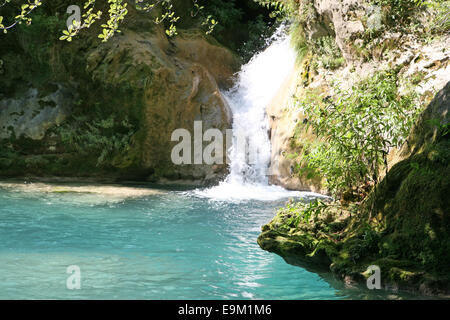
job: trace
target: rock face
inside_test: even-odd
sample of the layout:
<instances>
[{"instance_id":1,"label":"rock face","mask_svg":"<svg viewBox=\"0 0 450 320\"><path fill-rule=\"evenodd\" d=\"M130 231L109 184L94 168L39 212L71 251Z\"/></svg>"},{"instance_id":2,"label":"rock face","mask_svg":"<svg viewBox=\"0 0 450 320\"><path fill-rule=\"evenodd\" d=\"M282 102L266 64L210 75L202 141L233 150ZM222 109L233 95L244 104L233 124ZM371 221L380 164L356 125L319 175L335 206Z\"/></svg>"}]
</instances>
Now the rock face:
<instances>
[{"instance_id":1,"label":"rock face","mask_svg":"<svg viewBox=\"0 0 450 320\"><path fill-rule=\"evenodd\" d=\"M231 112L219 89L218 83L227 85L237 65L234 56L224 48L207 42L200 33L181 35L170 44L162 32L158 35L144 35L129 31L125 31L123 36L105 46L101 46L88 55L88 71L94 79L107 85L118 86L132 86L142 98L142 114L143 126L140 144L137 148L141 151L139 162L143 168L151 168L162 167L161 164L167 164L168 178L199 180L214 180L216 174L224 174L225 166L214 167L203 165L181 166L171 165L171 147L175 145L171 140L172 132L177 129L187 129L193 134L194 121L201 121L204 129L217 128L224 132L231 127Z\"/></svg>"},{"instance_id":2,"label":"rock face","mask_svg":"<svg viewBox=\"0 0 450 320\"><path fill-rule=\"evenodd\" d=\"M324 35L331 35L335 34L336 42L343 54L345 59L350 62L354 57L350 46L348 46L348 41L355 38L364 32L365 28L362 22L358 17L366 14L366 8L357 0L346 0L337 2L328 0L315 0L314 5L319 19L312 21L310 28L310 38L318 38Z\"/></svg>"},{"instance_id":3,"label":"rock face","mask_svg":"<svg viewBox=\"0 0 450 320\"><path fill-rule=\"evenodd\" d=\"M231 112L219 89L230 85L232 76L239 66L239 61L236 56L200 31L193 30L179 30L179 37L168 39L163 29L148 22L148 17L142 17L135 12L130 12L128 17L134 28L123 27L122 33L104 44L97 40L95 33L70 43L54 43L47 53L48 63L37 64L34 60L31 67L46 68L45 79L38 78L38 71L21 78L13 68L15 61L6 49L0 52L4 79L9 79L7 92L0 94L0 137L3 149L0 155L0 176L36 175L87 176L109 176L113 179L164 180L186 180L197 183L207 183L218 179L226 173L226 165L189 165L177 166L171 162L171 149L177 142L171 142L172 132L177 129L187 129L193 134L194 121L202 121L203 129L218 128L223 132L231 126ZM24 60L31 54L28 48L15 39L9 40ZM27 150L21 150L26 140L35 141L27 144ZM28 165L37 161L42 165Z\"/></svg>"},{"instance_id":4,"label":"rock face","mask_svg":"<svg viewBox=\"0 0 450 320\"><path fill-rule=\"evenodd\" d=\"M269 121L271 137L271 158L269 182L276 185L280 185L287 189L325 193L328 191L322 187L322 181L317 178L308 179L306 176L297 174L299 156L301 157L303 146L318 139L309 131L301 131L296 128L305 120L305 118L300 108L296 107L295 102L292 97L297 91L299 80L301 73L297 66L293 71L280 90L271 102L267 110ZM298 141L301 141L301 146Z\"/></svg>"},{"instance_id":5,"label":"rock face","mask_svg":"<svg viewBox=\"0 0 450 320\"><path fill-rule=\"evenodd\" d=\"M60 124L66 119L70 112L72 103L76 99L72 92L62 87L58 87L56 91L44 97L39 97L37 89L31 88L22 96L17 99L6 99L0 100L0 139L9 139L13 134L17 137L23 136L35 140L40 140L44 138L46 132L51 126Z\"/></svg>"},{"instance_id":6,"label":"rock face","mask_svg":"<svg viewBox=\"0 0 450 320\"><path fill-rule=\"evenodd\" d=\"M364 202L357 213L331 207L308 222L294 217L292 210L281 210L271 223L263 227L258 243L264 249L281 255L287 262L307 268L312 271L321 272L326 268L348 284L365 283L369 275L366 271L370 265L380 266L382 287L389 290L406 290L426 295L450 295L450 213L448 209L450 205L450 180L450 137L448 127L450 120L450 81L436 96L423 113L410 135L409 142L400 152L404 159L395 164L380 183Z\"/></svg>"},{"instance_id":7,"label":"rock face","mask_svg":"<svg viewBox=\"0 0 450 320\"><path fill-rule=\"evenodd\" d=\"M405 290L427 295L450 295L450 214L449 210L450 142L449 137L450 77L450 36L447 31L424 40L425 31L400 30L387 23L386 8L371 6L362 1L335 1L316 0L300 2L301 14L309 4L307 17L303 16L305 40L333 38L344 62L333 67L324 63L324 52L310 50L268 108L271 125L272 157L272 182L291 189L319 191L326 193L323 181L311 179L299 165L310 144L319 141L308 129L307 121L293 96L309 98L308 93L325 99L334 95L333 82L338 81L340 88L346 90L361 80L381 70L396 72L400 93L414 87L424 109L404 145L397 150L393 149L388 156L388 173L381 173L381 181L363 201L348 203L346 198L321 210L311 212L304 203L292 203L280 210L272 221L263 227L258 242L261 248L280 255L289 263L321 274L328 271L349 286L360 285L365 289L369 265L380 266L382 287L389 290ZM433 19L421 12L420 20ZM427 21L421 21L421 27L426 29Z\"/></svg>"},{"instance_id":8,"label":"rock face","mask_svg":"<svg viewBox=\"0 0 450 320\"><path fill-rule=\"evenodd\" d=\"M333 96L332 83L337 80L343 89L349 89L357 82L380 70L397 70L403 87L412 82L416 91L420 96L425 107L437 92L442 89L449 80L450 68L450 34L444 34L425 43L417 34L394 32L386 26L386 15L385 10L358 0L333 1L323 0L312 0L299 3L301 14L308 13L304 28L305 37L313 41L329 37L333 38L344 61L338 68L325 68L321 65L317 66L317 53L309 53L296 68L289 79L267 109L271 126L272 157L271 182L289 189L304 190L327 193L323 180L309 177L307 171L301 170L300 163L307 146L318 140L310 131L306 130L304 115L297 105L294 96L301 97L307 92L315 91L318 95ZM396 150L392 150L389 156L389 168L403 158ZM370 39L371 34L377 35ZM310 8L304 8L309 4Z\"/></svg>"}]
</instances>

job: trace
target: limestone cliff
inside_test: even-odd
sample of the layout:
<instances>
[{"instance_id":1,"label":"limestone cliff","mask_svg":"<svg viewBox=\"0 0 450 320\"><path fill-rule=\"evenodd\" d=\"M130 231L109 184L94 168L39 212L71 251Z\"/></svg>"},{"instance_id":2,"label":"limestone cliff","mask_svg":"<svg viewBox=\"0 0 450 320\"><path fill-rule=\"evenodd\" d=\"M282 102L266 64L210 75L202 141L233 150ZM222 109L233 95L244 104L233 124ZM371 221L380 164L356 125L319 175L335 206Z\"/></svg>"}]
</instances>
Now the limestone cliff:
<instances>
[{"instance_id":1,"label":"limestone cliff","mask_svg":"<svg viewBox=\"0 0 450 320\"><path fill-rule=\"evenodd\" d=\"M301 48L299 54L303 55L296 68L267 110L271 125L272 158L271 165L271 182L289 189L326 192L321 179L316 177L312 178L299 167L302 157L308 146L316 140L310 131L305 130L306 119L296 102L296 98L304 96L306 92L313 91L320 96L333 96L333 82L338 81L341 87L350 88L357 82L380 70L397 70L401 81L401 86L413 85L420 96L424 106L431 100L435 93L442 89L450 79L450 36L448 32L433 36L426 36L430 29L426 22L432 20L433 13L426 11L416 14L419 26L415 29L407 28L405 22L398 23L398 28L392 27L389 19L392 9L375 5L365 1L351 0L339 1L313 0L300 2L298 15L303 27L301 32L294 29L292 42L294 47L301 45L310 47ZM389 161L390 166L398 161L397 150L392 150Z\"/></svg>"}]
</instances>

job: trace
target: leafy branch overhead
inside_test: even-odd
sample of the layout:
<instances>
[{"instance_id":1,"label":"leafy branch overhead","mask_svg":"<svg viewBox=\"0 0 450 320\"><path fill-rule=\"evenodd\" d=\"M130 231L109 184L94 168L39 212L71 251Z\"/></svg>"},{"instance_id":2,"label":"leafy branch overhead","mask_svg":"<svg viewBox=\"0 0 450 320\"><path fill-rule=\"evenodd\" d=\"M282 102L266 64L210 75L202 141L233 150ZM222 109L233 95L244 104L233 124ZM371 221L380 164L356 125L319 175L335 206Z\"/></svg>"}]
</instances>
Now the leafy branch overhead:
<instances>
[{"instance_id":1,"label":"leafy branch overhead","mask_svg":"<svg viewBox=\"0 0 450 320\"><path fill-rule=\"evenodd\" d=\"M72 23L67 29L62 31L62 35L59 39L71 42L83 29L87 29L97 22L102 20L103 16L106 16L106 20L101 25L102 31L98 36L103 42L107 41L117 33L121 32L119 28L128 13L128 4L126 0L107 0L107 12L95 9L106 1L89 0L84 3L82 10L83 14L77 19L73 19ZM157 24L164 24L166 28L166 34L170 37L177 35L177 29L176 25L180 18L176 13L174 9L173 0L135 0L135 7L138 11L148 13L155 11L159 9L157 16L152 20ZM26 23L28 25L32 23L32 17L31 13L38 7L46 3L46 0L27 0L27 2L21 6L21 13L12 18L10 23L5 23L5 17L0 14L0 29L5 33L14 27L18 24ZM203 19L202 26L206 28L206 34L212 33L218 22L212 15L208 15ZM205 7L199 4L200 0L192 0L193 8L191 12L192 17L197 16ZM4 0L0 5L0 9L8 5L15 6L17 4L11 4L12 0Z\"/></svg>"},{"instance_id":2,"label":"leafy branch overhead","mask_svg":"<svg viewBox=\"0 0 450 320\"><path fill-rule=\"evenodd\" d=\"M11 23L5 25L3 22L4 21L4 17L0 15L0 30L3 30L4 33L7 33L9 29L11 29L17 25L22 23L31 24L32 20L30 14L38 7L42 5L42 1L38 0L32 1L28 0L27 3L21 5L20 10L20 14L16 15ZM0 4L0 8L4 7L12 1L10 0L4 0L2 4Z\"/></svg>"}]
</instances>

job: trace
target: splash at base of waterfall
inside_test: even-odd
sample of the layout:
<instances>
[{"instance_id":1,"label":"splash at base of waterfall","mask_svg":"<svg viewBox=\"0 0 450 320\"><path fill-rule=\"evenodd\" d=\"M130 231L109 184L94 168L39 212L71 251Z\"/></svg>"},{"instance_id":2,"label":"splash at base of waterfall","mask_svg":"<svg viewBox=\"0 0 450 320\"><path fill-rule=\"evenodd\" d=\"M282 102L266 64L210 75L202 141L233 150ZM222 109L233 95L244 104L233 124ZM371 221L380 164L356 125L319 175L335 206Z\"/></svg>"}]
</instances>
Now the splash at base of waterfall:
<instances>
[{"instance_id":1,"label":"splash at base of waterfall","mask_svg":"<svg viewBox=\"0 0 450 320\"><path fill-rule=\"evenodd\" d=\"M300 198L307 201L318 197L322 197L324 196L311 192L289 191L279 186L269 185L232 183L225 181L216 186L208 189L200 189L193 191L194 195L221 201L243 201L250 200L273 201L285 198Z\"/></svg>"}]
</instances>

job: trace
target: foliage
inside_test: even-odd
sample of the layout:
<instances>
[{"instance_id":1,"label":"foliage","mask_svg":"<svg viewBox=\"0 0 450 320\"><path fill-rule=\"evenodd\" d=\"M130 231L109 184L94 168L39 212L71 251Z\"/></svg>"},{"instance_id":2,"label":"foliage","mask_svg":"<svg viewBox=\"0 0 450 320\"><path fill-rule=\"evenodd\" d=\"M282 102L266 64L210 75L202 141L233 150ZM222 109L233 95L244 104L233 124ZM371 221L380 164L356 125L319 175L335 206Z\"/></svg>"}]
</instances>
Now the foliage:
<instances>
[{"instance_id":1,"label":"foliage","mask_svg":"<svg viewBox=\"0 0 450 320\"><path fill-rule=\"evenodd\" d=\"M19 25L20 33L17 37L21 45L30 55L32 59L40 65L48 64L50 59L49 54L53 44L52 40L57 38L57 36L66 23L54 16L48 16L44 14L38 9L33 18L34 22L31 26Z\"/></svg>"},{"instance_id":2,"label":"foliage","mask_svg":"<svg viewBox=\"0 0 450 320\"><path fill-rule=\"evenodd\" d=\"M427 121L428 125L429 125L435 129L436 129L438 133L438 137L446 137L450 132L450 123L441 123L441 120L437 118L434 118Z\"/></svg>"},{"instance_id":3,"label":"foliage","mask_svg":"<svg viewBox=\"0 0 450 320\"><path fill-rule=\"evenodd\" d=\"M42 1L38 0L28 0L28 3L25 3L20 6L20 13L14 17L13 21L9 24L5 25L3 23L4 17L0 15L0 30L4 30L2 31L6 34L8 30L11 29L17 25L22 23L31 24L32 19L30 15L35 9L42 5ZM0 4L0 8L5 6L11 2L11 0L3 0L3 4Z\"/></svg>"},{"instance_id":4,"label":"foliage","mask_svg":"<svg viewBox=\"0 0 450 320\"><path fill-rule=\"evenodd\" d=\"M370 254L375 255L379 252L378 245L381 238L381 234L374 229L371 225L366 222L363 222L361 227L358 231L357 239L351 239L354 241L349 241L346 246L346 250L348 251L349 257L355 264L359 260L363 257Z\"/></svg>"},{"instance_id":5,"label":"foliage","mask_svg":"<svg viewBox=\"0 0 450 320\"><path fill-rule=\"evenodd\" d=\"M262 6L272 11L272 16L275 17L284 16L292 12L291 7L292 9L292 4L296 2L291 0L287 1L271 0L255 0L255 3L256 2Z\"/></svg>"},{"instance_id":6,"label":"foliage","mask_svg":"<svg viewBox=\"0 0 450 320\"><path fill-rule=\"evenodd\" d=\"M172 2L167 0L161 1L150 1L150 2L143 0L136 0L136 8L141 11L149 12L159 5L163 8L163 12L160 16L155 18L155 23L160 24L168 21L168 26L166 29L166 34L171 37L177 34L176 28L176 24L181 17L175 15ZM195 2L196 8L197 10L201 10L196 0Z\"/></svg>"},{"instance_id":7,"label":"foliage","mask_svg":"<svg viewBox=\"0 0 450 320\"><path fill-rule=\"evenodd\" d=\"M307 222L312 218L310 217L318 216L324 209L329 207L329 205L323 201L319 199L315 199L315 200L308 203L302 212L302 217L305 222Z\"/></svg>"},{"instance_id":8,"label":"foliage","mask_svg":"<svg viewBox=\"0 0 450 320\"><path fill-rule=\"evenodd\" d=\"M446 0L442 0L438 1L427 1L426 4L431 11L435 13L435 18L433 19L431 28L433 32L438 33L446 33L450 31L450 1Z\"/></svg>"},{"instance_id":9,"label":"foliage","mask_svg":"<svg viewBox=\"0 0 450 320\"><path fill-rule=\"evenodd\" d=\"M343 65L345 61L339 48L336 43L334 36L324 36L312 41L311 40L312 44L311 48L317 60L317 64L326 69L334 70L338 68Z\"/></svg>"},{"instance_id":10,"label":"foliage","mask_svg":"<svg viewBox=\"0 0 450 320\"><path fill-rule=\"evenodd\" d=\"M204 9L199 14L200 20L205 22L209 19L214 19L215 24L212 30L208 29L207 33L211 33L219 42L226 45L243 57L244 61L248 61L255 53L263 49L266 45L266 40L273 32L275 25L276 19L272 18L271 11L264 6L260 6L257 1L251 0L202 0Z\"/></svg>"},{"instance_id":11,"label":"foliage","mask_svg":"<svg viewBox=\"0 0 450 320\"><path fill-rule=\"evenodd\" d=\"M312 20L317 16L311 0L299 1L289 0L281 2L274 0L263 0L258 1L264 4L269 8L273 8L275 16L291 22L289 31L291 38L291 44L297 54L297 61L301 62L310 50L312 43L308 41L304 30L311 20Z\"/></svg>"},{"instance_id":12,"label":"foliage","mask_svg":"<svg viewBox=\"0 0 450 320\"><path fill-rule=\"evenodd\" d=\"M237 7L234 0L229 1L213 0L207 0L207 6L203 6L206 15L206 19L213 19L213 21L216 26L215 28L218 33L224 29L232 27L232 24L241 19L244 13L239 7ZM218 25L218 21L220 24Z\"/></svg>"},{"instance_id":13,"label":"foliage","mask_svg":"<svg viewBox=\"0 0 450 320\"><path fill-rule=\"evenodd\" d=\"M249 36L247 41L237 50L241 57L242 56L245 61L249 61L253 57L255 53L261 51L265 47L267 40L273 32L273 25L272 27L267 24L262 15L258 15L257 18L252 21L249 21L248 26Z\"/></svg>"},{"instance_id":14,"label":"foliage","mask_svg":"<svg viewBox=\"0 0 450 320\"><path fill-rule=\"evenodd\" d=\"M420 110L414 93L400 95L397 86L397 74L381 71L356 85L350 90L342 90L338 83L334 87L336 99L307 95L302 99L298 100L298 105L303 109L308 122L306 127L311 127L316 135L324 140L318 144L303 159L307 168L312 169L320 175L326 178L327 186L334 196L341 198L343 194L361 185L377 183L380 170L386 167L387 155L391 148L401 146L405 140Z\"/></svg>"},{"instance_id":15,"label":"foliage","mask_svg":"<svg viewBox=\"0 0 450 320\"><path fill-rule=\"evenodd\" d=\"M129 121L127 117L121 121L116 120L112 114L108 118L102 119L86 121L86 117L74 117L75 123L68 124L60 126L57 130L62 142L70 151L88 155L97 155L97 166L111 165L113 157L126 152L129 147L131 138L135 132L134 126Z\"/></svg>"},{"instance_id":16,"label":"foliage","mask_svg":"<svg viewBox=\"0 0 450 320\"><path fill-rule=\"evenodd\" d=\"M120 25L123 21L128 13L127 2L124 0L107 0L107 12L95 9L98 4L96 0L86 0L83 6L84 11L81 17L81 21L73 20L73 24L68 27L67 30L63 30L63 34L60 38L60 40L70 41L84 29L88 29L98 21L105 15L108 16L102 25L101 23L102 32L97 36L105 42L117 33L120 33ZM158 24L166 23L166 32L168 36L172 36L177 35L176 24L180 18L174 11L173 0L135 0L135 6L138 11L149 13L160 7L161 13L154 18L154 22ZM0 30L6 32L14 27L18 24L26 23L28 26L32 21L31 13L38 7L45 3L45 0L27 0L28 3L25 3L20 6L21 12L13 18L11 23L5 25L4 17L0 14ZM207 16L203 23L207 30L206 33L211 33L218 23L212 16ZM192 0L192 10L191 15L195 16L205 7L198 3L202 0ZM13 0L3 0L3 4L0 4L0 8L7 6Z\"/></svg>"},{"instance_id":17,"label":"foliage","mask_svg":"<svg viewBox=\"0 0 450 320\"><path fill-rule=\"evenodd\" d=\"M297 228L303 223L308 223L311 218L317 217L321 213L321 209L327 207L327 204L321 200L317 199L308 203L291 201L288 202L285 207L279 209L277 214L284 217L283 220L283 224L289 228Z\"/></svg>"},{"instance_id":18,"label":"foliage","mask_svg":"<svg viewBox=\"0 0 450 320\"><path fill-rule=\"evenodd\" d=\"M291 43L297 54L297 61L300 62L306 57L309 52L313 53L317 59L316 63L320 63L322 67L333 70L339 68L345 61L338 46L337 46L333 35L329 35L323 36L317 39L309 39L306 35L305 31L314 23L318 21L318 16L312 0L295 1L291 0L282 2L273 0L261 0L260 3L272 9L275 15L291 22L290 29Z\"/></svg>"},{"instance_id":19,"label":"foliage","mask_svg":"<svg viewBox=\"0 0 450 320\"><path fill-rule=\"evenodd\" d=\"M294 21L290 27L291 42L291 46L292 46L296 53L298 63L299 62L301 62L305 56L306 56L309 51L309 47L306 38L303 27L298 21Z\"/></svg>"},{"instance_id":20,"label":"foliage","mask_svg":"<svg viewBox=\"0 0 450 320\"><path fill-rule=\"evenodd\" d=\"M385 7L387 7L389 11L389 15L387 17L388 23L392 25L398 25L409 20L413 12L418 9L423 8L427 0L372 0L373 3Z\"/></svg>"},{"instance_id":21,"label":"foliage","mask_svg":"<svg viewBox=\"0 0 450 320\"><path fill-rule=\"evenodd\" d=\"M57 37L61 40L70 42L84 31L96 25L95 31L103 42L107 41L116 34L120 32L120 27L129 13L130 6L134 5L137 11L147 15L155 24L163 25L168 37L176 36L178 27L194 26L203 30L207 34L213 34L218 41L243 56L247 60L266 45L265 39L272 33L274 19L269 17L270 11L259 5L258 1L252 0L239 1L235 0L118 0L99 1L93 0L82 1L80 20L76 20L74 15L70 16L73 25L66 27L65 15L57 17L55 13L56 6L59 10L71 2L61 0L57 3L43 0L38 3L44 9L39 12L35 10L24 11L23 19L27 18L27 25L34 21L33 25L42 22L38 18L44 12L58 20L60 25L59 29L63 34ZM8 17L15 16L22 0L9 0L0 5L0 16ZM3 22L0 29L9 29L24 22L17 17L16 22L10 26ZM42 38L43 34L38 38Z\"/></svg>"},{"instance_id":22,"label":"foliage","mask_svg":"<svg viewBox=\"0 0 450 320\"><path fill-rule=\"evenodd\" d=\"M432 18L430 21L431 27L431 31L435 33L447 33L450 29L450 1L446 0L376 0L372 0L372 3L380 5L388 9L389 14L387 16L387 20L388 24L397 26L411 21L411 18L416 11L424 9L429 9L432 13Z\"/></svg>"}]
</instances>

